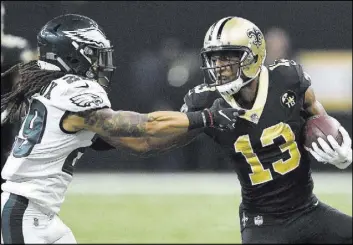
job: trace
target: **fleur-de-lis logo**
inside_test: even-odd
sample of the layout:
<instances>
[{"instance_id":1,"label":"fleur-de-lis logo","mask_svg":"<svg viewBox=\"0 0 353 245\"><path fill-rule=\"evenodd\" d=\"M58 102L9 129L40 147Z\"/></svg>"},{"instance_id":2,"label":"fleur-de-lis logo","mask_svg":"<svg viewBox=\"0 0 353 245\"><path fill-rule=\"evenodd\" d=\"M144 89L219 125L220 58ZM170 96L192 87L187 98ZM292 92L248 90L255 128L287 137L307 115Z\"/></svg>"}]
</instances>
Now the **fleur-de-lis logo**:
<instances>
[{"instance_id":1,"label":"fleur-de-lis logo","mask_svg":"<svg viewBox=\"0 0 353 245\"><path fill-rule=\"evenodd\" d=\"M262 33L256 28L254 26L254 28L247 30L247 36L252 39L252 43L258 47L261 46L263 37Z\"/></svg>"}]
</instances>

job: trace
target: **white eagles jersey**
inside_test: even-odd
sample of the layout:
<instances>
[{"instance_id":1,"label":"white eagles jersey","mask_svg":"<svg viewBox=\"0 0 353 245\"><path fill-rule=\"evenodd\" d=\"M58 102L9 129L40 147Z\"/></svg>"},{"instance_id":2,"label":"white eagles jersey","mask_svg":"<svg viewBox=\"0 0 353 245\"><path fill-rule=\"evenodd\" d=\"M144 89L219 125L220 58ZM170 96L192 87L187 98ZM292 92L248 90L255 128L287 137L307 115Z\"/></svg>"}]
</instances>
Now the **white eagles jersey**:
<instances>
[{"instance_id":1,"label":"white eagles jersey","mask_svg":"<svg viewBox=\"0 0 353 245\"><path fill-rule=\"evenodd\" d=\"M26 197L34 203L38 204L43 211L49 213L58 213L61 205L64 200L64 196L72 177L74 166L77 159L82 155L84 148L90 146L95 133L86 130L82 130L75 133L66 132L62 125L63 119L68 112L77 112L100 108L111 107L110 102L105 91L97 82L78 76L69 74L54 80L45 88L39 93L32 96L29 110L26 117L23 122L19 133L13 146L12 151L5 164L2 171L2 176L6 181L2 186L2 190Z\"/></svg>"}]
</instances>

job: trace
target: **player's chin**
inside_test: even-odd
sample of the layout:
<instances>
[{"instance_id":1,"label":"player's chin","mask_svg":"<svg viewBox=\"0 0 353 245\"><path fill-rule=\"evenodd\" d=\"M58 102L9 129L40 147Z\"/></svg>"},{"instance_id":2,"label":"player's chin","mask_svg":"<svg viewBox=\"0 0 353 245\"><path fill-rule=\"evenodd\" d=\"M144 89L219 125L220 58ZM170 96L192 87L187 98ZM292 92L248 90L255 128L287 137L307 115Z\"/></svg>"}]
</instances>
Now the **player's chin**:
<instances>
[{"instance_id":1,"label":"player's chin","mask_svg":"<svg viewBox=\"0 0 353 245\"><path fill-rule=\"evenodd\" d=\"M222 77L217 78L216 83L218 86L227 84L233 81L233 79L229 77L222 76Z\"/></svg>"}]
</instances>

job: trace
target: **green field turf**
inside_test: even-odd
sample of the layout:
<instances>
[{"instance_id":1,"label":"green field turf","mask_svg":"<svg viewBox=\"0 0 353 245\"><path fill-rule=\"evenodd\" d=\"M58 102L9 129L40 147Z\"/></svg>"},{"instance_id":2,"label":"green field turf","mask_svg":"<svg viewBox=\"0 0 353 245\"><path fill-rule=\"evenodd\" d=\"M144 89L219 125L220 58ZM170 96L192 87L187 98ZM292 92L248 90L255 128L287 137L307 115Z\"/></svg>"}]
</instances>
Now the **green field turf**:
<instances>
[{"instance_id":1,"label":"green field turf","mask_svg":"<svg viewBox=\"0 0 353 245\"><path fill-rule=\"evenodd\" d=\"M177 194L173 195L133 194L105 195L83 194L69 194L64 203L60 215L62 219L72 230L79 243L203 243L240 243L240 237L238 215L239 195L211 195L207 194L183 195ZM325 194L315 193L322 201L352 216L352 194Z\"/></svg>"}]
</instances>

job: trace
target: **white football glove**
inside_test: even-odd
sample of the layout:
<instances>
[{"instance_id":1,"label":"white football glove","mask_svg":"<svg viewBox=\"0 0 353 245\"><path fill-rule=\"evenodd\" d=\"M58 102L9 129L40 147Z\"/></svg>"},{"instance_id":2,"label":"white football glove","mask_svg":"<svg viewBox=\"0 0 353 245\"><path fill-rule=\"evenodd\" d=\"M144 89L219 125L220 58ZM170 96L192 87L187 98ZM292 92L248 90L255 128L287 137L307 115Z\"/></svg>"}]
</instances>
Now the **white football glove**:
<instances>
[{"instance_id":1,"label":"white football glove","mask_svg":"<svg viewBox=\"0 0 353 245\"><path fill-rule=\"evenodd\" d=\"M348 167L352 162L352 158L351 139L347 131L341 126L340 126L339 130L343 137L343 141L341 146L339 146L338 142L330 135L327 136L327 140L331 143L332 149L322 138L318 138L318 141L322 149L319 148L316 142L312 142L312 149L305 147L313 156L318 162L329 163L334 165L340 169L344 169Z\"/></svg>"}]
</instances>

